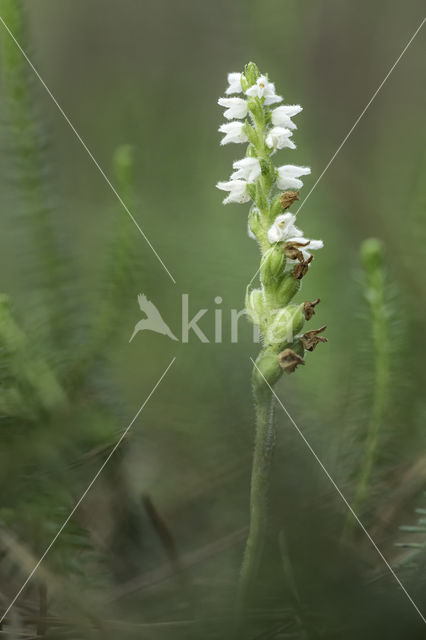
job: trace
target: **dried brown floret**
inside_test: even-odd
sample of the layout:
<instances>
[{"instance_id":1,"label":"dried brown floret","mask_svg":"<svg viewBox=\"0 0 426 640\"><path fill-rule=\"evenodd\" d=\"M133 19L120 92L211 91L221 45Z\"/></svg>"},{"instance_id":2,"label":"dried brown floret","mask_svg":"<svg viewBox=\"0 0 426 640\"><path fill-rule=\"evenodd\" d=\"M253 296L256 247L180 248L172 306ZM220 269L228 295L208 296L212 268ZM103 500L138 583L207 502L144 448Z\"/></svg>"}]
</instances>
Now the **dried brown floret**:
<instances>
[{"instance_id":1,"label":"dried brown floret","mask_svg":"<svg viewBox=\"0 0 426 640\"><path fill-rule=\"evenodd\" d=\"M313 256L312 255L307 259L309 260L303 260L297 264L295 266L292 273L295 278L300 280L301 279L306 275L309 265L312 261L313 260Z\"/></svg>"},{"instance_id":2,"label":"dried brown floret","mask_svg":"<svg viewBox=\"0 0 426 640\"><path fill-rule=\"evenodd\" d=\"M301 263L304 260L303 255L299 248L301 247L305 247L309 245L310 241L306 241L308 242L302 243L294 241L290 242L286 242L283 246L283 252L285 253L286 257L292 260L299 260Z\"/></svg>"},{"instance_id":3,"label":"dried brown floret","mask_svg":"<svg viewBox=\"0 0 426 640\"><path fill-rule=\"evenodd\" d=\"M295 201L299 200L299 191L285 191L287 192L283 193L280 199L281 204L283 209L285 210L289 208Z\"/></svg>"},{"instance_id":4,"label":"dried brown floret","mask_svg":"<svg viewBox=\"0 0 426 640\"><path fill-rule=\"evenodd\" d=\"M320 298L317 298L317 299L311 302L310 301L306 301L303 306L303 312L306 320L309 321L315 313L315 311L314 307L320 302Z\"/></svg>"},{"instance_id":5,"label":"dried brown floret","mask_svg":"<svg viewBox=\"0 0 426 640\"><path fill-rule=\"evenodd\" d=\"M290 348L286 348L279 354L278 358L280 366L286 373L290 373L294 372L298 365L304 365L305 363L302 357Z\"/></svg>"},{"instance_id":6,"label":"dried brown floret","mask_svg":"<svg viewBox=\"0 0 426 640\"><path fill-rule=\"evenodd\" d=\"M313 351L317 345L321 342L328 342L328 339L325 337L317 335L323 332L326 328L326 324L324 326L317 330L312 330L307 332L301 336L300 340L304 348L309 351Z\"/></svg>"}]
</instances>

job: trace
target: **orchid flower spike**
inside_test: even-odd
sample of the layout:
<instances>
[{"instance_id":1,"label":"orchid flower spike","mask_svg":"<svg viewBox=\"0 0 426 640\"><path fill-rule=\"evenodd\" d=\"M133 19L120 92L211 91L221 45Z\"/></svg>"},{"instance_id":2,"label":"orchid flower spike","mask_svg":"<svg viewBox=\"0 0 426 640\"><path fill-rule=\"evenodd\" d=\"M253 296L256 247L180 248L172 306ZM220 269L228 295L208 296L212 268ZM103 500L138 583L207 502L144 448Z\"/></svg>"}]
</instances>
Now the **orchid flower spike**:
<instances>
[{"instance_id":1,"label":"orchid flower spike","mask_svg":"<svg viewBox=\"0 0 426 640\"><path fill-rule=\"evenodd\" d=\"M296 215L287 210L297 200L303 184L302 178L311 172L310 167L287 164L275 166L273 159L278 151L295 149L293 135L298 128L292 119L303 111L301 106L280 104L283 100L266 74L261 74L254 63L248 63L242 73L229 73L225 95L217 101L224 110L225 123L218 130L224 134L220 144L247 143L246 156L233 162L233 170L228 181L219 181L216 187L228 193L223 203L251 203L248 219L249 235L257 240L262 254L260 268L260 288L247 292L246 308L249 318L260 327L265 343L257 362L263 366L262 372L271 384L284 372L291 373L297 368L293 364L301 363L306 350L310 351L306 336L300 330L315 312L306 313L308 302L297 305L291 302L301 286L301 282L311 268L313 257L312 252L322 248L323 241L309 239L296 224ZM294 354L289 365L289 353Z\"/></svg>"}]
</instances>

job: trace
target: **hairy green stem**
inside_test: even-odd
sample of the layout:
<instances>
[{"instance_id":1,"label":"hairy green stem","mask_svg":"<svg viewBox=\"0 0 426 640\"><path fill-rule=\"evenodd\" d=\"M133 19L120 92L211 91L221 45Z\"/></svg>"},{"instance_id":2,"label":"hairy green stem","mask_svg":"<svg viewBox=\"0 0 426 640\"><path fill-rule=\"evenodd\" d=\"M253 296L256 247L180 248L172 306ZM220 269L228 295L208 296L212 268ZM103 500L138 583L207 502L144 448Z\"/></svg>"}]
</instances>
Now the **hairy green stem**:
<instances>
[{"instance_id":1,"label":"hairy green stem","mask_svg":"<svg viewBox=\"0 0 426 640\"><path fill-rule=\"evenodd\" d=\"M388 401L390 378L390 341L385 291L385 275L383 267L383 250L380 242L374 239L369 239L363 244L362 251L366 280L366 294L370 312L372 330L374 361L374 382L372 406L366 437L364 456L357 480L354 498L352 505L354 510L358 515L369 495L372 475L377 458L382 426L384 421ZM352 536L355 521L349 514L345 524L343 535L344 539L349 540Z\"/></svg>"},{"instance_id":2,"label":"hairy green stem","mask_svg":"<svg viewBox=\"0 0 426 640\"><path fill-rule=\"evenodd\" d=\"M237 595L237 619L238 631L241 631L245 613L259 566L264 545L268 516L268 497L271 467L275 445L275 438L276 434L273 419L273 395L270 387L264 379L259 380L257 373L256 365L253 372L253 390L256 406L256 434L254 455L252 469L250 497L250 522L249 529L240 576Z\"/></svg>"}]
</instances>

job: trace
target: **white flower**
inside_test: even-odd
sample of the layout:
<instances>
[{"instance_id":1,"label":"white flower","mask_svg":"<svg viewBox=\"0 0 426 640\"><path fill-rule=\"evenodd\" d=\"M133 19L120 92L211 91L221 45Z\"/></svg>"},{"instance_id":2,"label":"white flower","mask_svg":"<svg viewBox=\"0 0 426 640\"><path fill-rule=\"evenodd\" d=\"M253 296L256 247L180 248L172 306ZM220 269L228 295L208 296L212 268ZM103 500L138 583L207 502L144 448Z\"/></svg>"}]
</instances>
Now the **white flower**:
<instances>
[{"instance_id":1,"label":"white flower","mask_svg":"<svg viewBox=\"0 0 426 640\"><path fill-rule=\"evenodd\" d=\"M281 149L287 147L293 149L297 148L293 141L289 140L293 133L287 128L277 126L272 128L266 138L266 143L269 148L274 149Z\"/></svg>"},{"instance_id":2,"label":"white flower","mask_svg":"<svg viewBox=\"0 0 426 640\"><path fill-rule=\"evenodd\" d=\"M299 105L286 105L275 108L272 112L272 122L274 126L283 126L289 129L297 129L297 126L292 122L291 118L296 115L302 111L302 107Z\"/></svg>"},{"instance_id":3,"label":"white flower","mask_svg":"<svg viewBox=\"0 0 426 640\"><path fill-rule=\"evenodd\" d=\"M217 187L218 188L225 191L229 191L229 195L223 200L224 205L225 204L233 202L240 203L245 203L250 200L250 196L247 189L247 182L243 180L232 180L225 182L218 182Z\"/></svg>"},{"instance_id":4,"label":"white flower","mask_svg":"<svg viewBox=\"0 0 426 640\"><path fill-rule=\"evenodd\" d=\"M257 79L256 84L247 89L245 93L249 96L252 97L264 98L264 105L270 105L282 101L282 97L276 95L275 90L275 85L269 81L266 77L262 75Z\"/></svg>"},{"instance_id":5,"label":"white flower","mask_svg":"<svg viewBox=\"0 0 426 640\"><path fill-rule=\"evenodd\" d=\"M248 112L248 106L247 101L241 98L235 97L229 98L221 98L217 101L219 105L228 108L224 113L225 118L230 120L234 118L240 119L246 117Z\"/></svg>"},{"instance_id":6,"label":"white flower","mask_svg":"<svg viewBox=\"0 0 426 640\"><path fill-rule=\"evenodd\" d=\"M290 237L285 240L288 242L296 242L306 246L299 246L298 248L302 253L305 261L309 259L311 255L308 251L317 250L323 248L324 244L322 240L311 240L306 238L302 236L295 237Z\"/></svg>"},{"instance_id":7,"label":"white flower","mask_svg":"<svg viewBox=\"0 0 426 640\"><path fill-rule=\"evenodd\" d=\"M303 185L303 181L297 178L303 175L307 175L311 173L310 167L302 167L294 165L285 165L278 168L277 185L279 189L283 190L291 188L300 189Z\"/></svg>"},{"instance_id":8,"label":"white flower","mask_svg":"<svg viewBox=\"0 0 426 640\"><path fill-rule=\"evenodd\" d=\"M228 107L223 115L229 120L232 120L232 118L245 118L248 112L247 100L243 100L243 98L219 98L218 103L222 107Z\"/></svg>"},{"instance_id":9,"label":"white flower","mask_svg":"<svg viewBox=\"0 0 426 640\"><path fill-rule=\"evenodd\" d=\"M233 122L226 123L220 126L219 131L226 134L221 141L221 146L229 143L243 143L248 142L248 138L244 130L243 131L244 124L240 122L236 121L231 121Z\"/></svg>"},{"instance_id":10,"label":"white flower","mask_svg":"<svg viewBox=\"0 0 426 640\"><path fill-rule=\"evenodd\" d=\"M287 212L278 216L268 231L268 239L271 244L284 241L291 237L296 238L303 236L303 232L295 225L296 216L289 212Z\"/></svg>"},{"instance_id":11,"label":"white flower","mask_svg":"<svg viewBox=\"0 0 426 640\"><path fill-rule=\"evenodd\" d=\"M241 73L229 73L228 76L228 81L229 85L225 92L228 95L242 92L241 81Z\"/></svg>"},{"instance_id":12,"label":"white flower","mask_svg":"<svg viewBox=\"0 0 426 640\"><path fill-rule=\"evenodd\" d=\"M259 160L256 158L251 157L247 157L233 163L233 168L238 170L231 175L231 179L243 179L251 183L256 181L260 177L261 173L261 166Z\"/></svg>"}]
</instances>

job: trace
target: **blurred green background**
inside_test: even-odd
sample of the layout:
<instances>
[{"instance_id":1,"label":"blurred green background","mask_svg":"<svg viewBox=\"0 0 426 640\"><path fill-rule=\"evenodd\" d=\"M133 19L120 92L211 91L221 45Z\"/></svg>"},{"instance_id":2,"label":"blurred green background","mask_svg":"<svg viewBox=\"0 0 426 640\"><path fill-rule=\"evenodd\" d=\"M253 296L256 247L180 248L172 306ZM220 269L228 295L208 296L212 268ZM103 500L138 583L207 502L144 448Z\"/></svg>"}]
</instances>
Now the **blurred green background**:
<instances>
[{"instance_id":1,"label":"blurred green background","mask_svg":"<svg viewBox=\"0 0 426 640\"><path fill-rule=\"evenodd\" d=\"M134 191L129 208L176 280L172 282L136 228L128 221L131 262L114 322L114 331L104 345L81 411L53 423L42 436L25 432L2 445L3 482L20 486L21 472L13 460L30 447L32 478L49 472L44 455L66 470L63 491L77 498L104 458L74 467L72 462L95 447L112 441L130 421L174 355L176 361L134 425L120 458L133 505L146 493L167 522L195 596L181 599L179 577L161 581L156 575L169 560L141 506L143 548L129 551L129 569L119 565L124 543L120 541L113 571L102 569L94 600L104 616L110 597L115 617L146 625L143 637L226 637L221 625L228 615L248 520L248 494L254 422L250 387L251 357L257 353L248 322L241 322L240 342L230 344L229 310L243 308L245 288L259 266L258 248L247 235L248 206L222 204L216 181L226 179L244 147L219 147L222 114L216 100L224 93L227 72L238 71L251 59L268 74L287 103L304 106L294 137L298 150L280 152L279 162L312 166L301 195L305 197L424 17L421 0L363 2L256 0L179 0L25 0L23 5L29 36L25 46L36 68L114 185L113 156L118 145L131 144L134 156ZM365 237L376 236L384 242L389 309L391 385L373 494L362 515L388 557L395 557L400 525L414 523L426 480L424 333L426 220L425 33L420 32L305 204L297 221L309 237L324 239L325 249L317 254L298 300L322 298L315 321L326 325L329 342L307 357L307 366L279 382L277 393L349 500L353 492L352 480L363 454L363 438L375 390L371 319L364 299L359 248ZM346 508L284 413L277 410L278 445L273 486L271 540L260 581L259 606L251 637L422 637L422 621L391 577L376 577L387 569L361 533L351 551L336 551ZM63 283L71 340L58 357L58 370L89 341L105 293L103 276L119 222L127 215L41 85L36 81L32 90L47 140L55 227L72 264ZM25 237L25 225L17 223L22 205L10 156L9 111L2 99L0 145L2 232L0 239L0 290L8 295L36 351L44 317L37 315L36 259ZM164 336L146 332L127 342L140 315L136 297L141 291L154 301L177 336L180 332L182 292L190 295L190 310L210 309L199 325L212 338L216 295L223 298L224 343L201 344L193 334L188 344L175 343ZM291 598L277 561L279 554L275 527L285 529L304 611L298 635L279 635ZM102 485L90 502L102 530L109 523ZM426 601L418 570L406 576L421 607ZM93 388L103 394L106 417L90 414ZM14 526L13 516L8 527L37 556L33 535ZM192 620L186 626L161 629L154 625L171 619ZM149 587L124 590L136 576L143 576ZM137 626L121 629L119 637L141 637ZM365 566L376 590L372 600L366 587ZM19 511L22 495L18 489L10 508ZM71 607L58 596L58 617ZM91 571L84 548L78 555L89 575ZM1 586L5 605L15 591ZM116 637L109 623L102 637ZM129 596L113 600L119 587ZM52 531L62 519L52 515ZM43 632L56 638L57 628ZM73 570L64 568L65 581Z\"/></svg>"}]
</instances>

